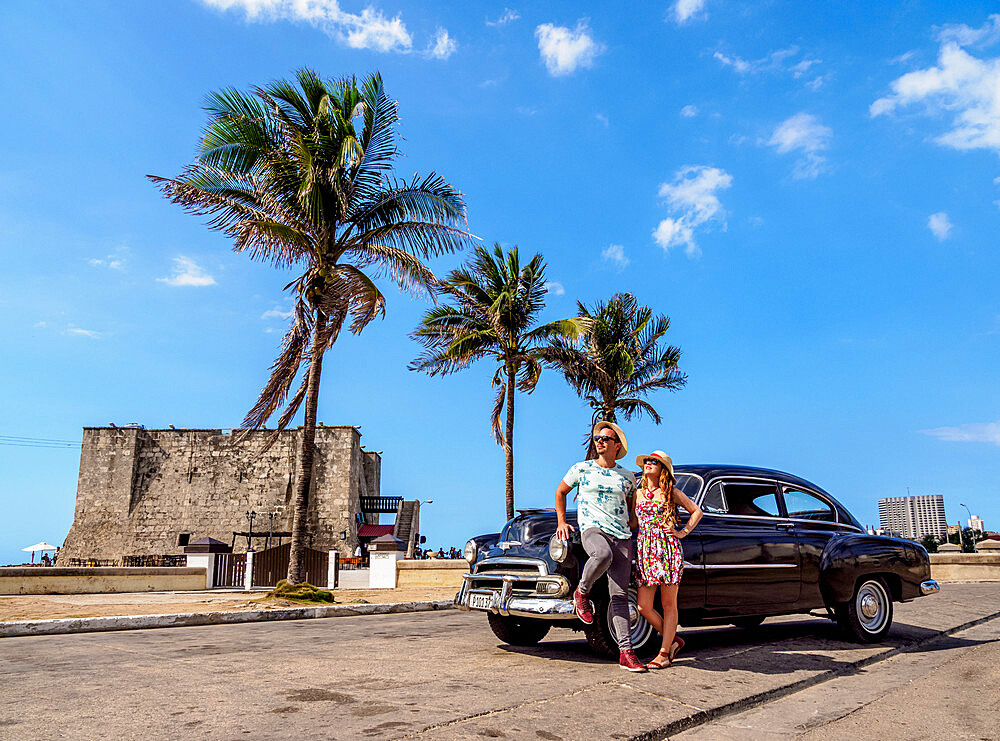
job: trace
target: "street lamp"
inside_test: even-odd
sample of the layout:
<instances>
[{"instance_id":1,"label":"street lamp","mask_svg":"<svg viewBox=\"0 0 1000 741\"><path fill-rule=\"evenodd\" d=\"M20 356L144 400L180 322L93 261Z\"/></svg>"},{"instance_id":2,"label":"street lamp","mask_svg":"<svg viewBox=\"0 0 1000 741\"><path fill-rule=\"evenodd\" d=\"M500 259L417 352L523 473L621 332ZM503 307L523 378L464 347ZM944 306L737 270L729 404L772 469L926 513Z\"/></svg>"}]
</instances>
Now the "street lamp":
<instances>
[{"instance_id":1,"label":"street lamp","mask_svg":"<svg viewBox=\"0 0 1000 741\"><path fill-rule=\"evenodd\" d=\"M250 510L245 513L249 521L248 540L248 550L252 550L252 535L253 521L257 514L254 510Z\"/></svg>"},{"instance_id":2,"label":"street lamp","mask_svg":"<svg viewBox=\"0 0 1000 741\"><path fill-rule=\"evenodd\" d=\"M975 533L973 530L972 539L972 552L975 553L977 552L975 540ZM969 516L969 526L971 530L971 512L965 504L961 503L959 504L966 509ZM964 529L960 529L960 539L964 541Z\"/></svg>"}]
</instances>

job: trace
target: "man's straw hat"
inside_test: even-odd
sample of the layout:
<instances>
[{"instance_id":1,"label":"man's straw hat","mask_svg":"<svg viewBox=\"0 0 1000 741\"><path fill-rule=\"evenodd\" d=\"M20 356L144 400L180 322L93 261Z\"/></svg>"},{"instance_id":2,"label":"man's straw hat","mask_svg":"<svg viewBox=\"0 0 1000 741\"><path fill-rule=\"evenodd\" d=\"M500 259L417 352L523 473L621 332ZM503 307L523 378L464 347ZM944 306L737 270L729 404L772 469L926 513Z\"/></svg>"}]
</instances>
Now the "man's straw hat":
<instances>
[{"instance_id":1,"label":"man's straw hat","mask_svg":"<svg viewBox=\"0 0 1000 741\"><path fill-rule=\"evenodd\" d=\"M651 458L659 461L669 472L672 478L674 475L672 460L664 451L656 450L649 454L638 455L635 460L636 465L641 469L644 467L644 461Z\"/></svg>"},{"instance_id":2,"label":"man's straw hat","mask_svg":"<svg viewBox=\"0 0 1000 741\"><path fill-rule=\"evenodd\" d=\"M627 439L622 429L616 424L612 422L602 421L595 425L593 429L593 435L598 435L600 430L606 428L612 429L615 433L620 443L620 447L615 459L620 459L627 454Z\"/></svg>"}]
</instances>

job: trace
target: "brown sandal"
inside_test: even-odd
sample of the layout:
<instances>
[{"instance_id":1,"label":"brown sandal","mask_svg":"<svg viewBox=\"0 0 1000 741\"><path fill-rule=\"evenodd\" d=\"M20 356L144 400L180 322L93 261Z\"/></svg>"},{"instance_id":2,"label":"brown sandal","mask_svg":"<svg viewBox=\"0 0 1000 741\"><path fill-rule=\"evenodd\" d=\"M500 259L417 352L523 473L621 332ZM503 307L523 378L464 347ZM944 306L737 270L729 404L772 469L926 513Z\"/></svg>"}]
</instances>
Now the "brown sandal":
<instances>
[{"instance_id":1,"label":"brown sandal","mask_svg":"<svg viewBox=\"0 0 1000 741\"><path fill-rule=\"evenodd\" d=\"M661 650L657 654L655 659L645 665L648 670L656 670L665 668L671 666L671 659L668 652L665 652Z\"/></svg>"},{"instance_id":2,"label":"brown sandal","mask_svg":"<svg viewBox=\"0 0 1000 741\"><path fill-rule=\"evenodd\" d=\"M672 664L678 653L684 648L685 640L676 635L669 651L669 663Z\"/></svg>"}]
</instances>

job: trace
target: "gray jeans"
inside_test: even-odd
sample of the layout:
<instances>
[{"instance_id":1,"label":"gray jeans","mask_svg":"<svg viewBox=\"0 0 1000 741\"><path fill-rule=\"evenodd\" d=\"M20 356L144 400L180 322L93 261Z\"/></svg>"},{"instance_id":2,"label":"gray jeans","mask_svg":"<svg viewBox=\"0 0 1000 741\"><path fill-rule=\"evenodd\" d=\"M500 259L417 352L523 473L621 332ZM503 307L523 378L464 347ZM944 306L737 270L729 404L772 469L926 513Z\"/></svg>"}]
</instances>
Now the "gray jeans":
<instances>
[{"instance_id":1,"label":"gray jeans","mask_svg":"<svg viewBox=\"0 0 1000 741\"><path fill-rule=\"evenodd\" d=\"M621 651L631 649L628 602L627 592L631 574L632 548L632 539L618 539L604 532L600 528L592 527L581 531L581 542L589 557L584 566L578 589L586 595L590 592L596 580L607 571L608 577L608 586L612 611L612 627Z\"/></svg>"}]
</instances>

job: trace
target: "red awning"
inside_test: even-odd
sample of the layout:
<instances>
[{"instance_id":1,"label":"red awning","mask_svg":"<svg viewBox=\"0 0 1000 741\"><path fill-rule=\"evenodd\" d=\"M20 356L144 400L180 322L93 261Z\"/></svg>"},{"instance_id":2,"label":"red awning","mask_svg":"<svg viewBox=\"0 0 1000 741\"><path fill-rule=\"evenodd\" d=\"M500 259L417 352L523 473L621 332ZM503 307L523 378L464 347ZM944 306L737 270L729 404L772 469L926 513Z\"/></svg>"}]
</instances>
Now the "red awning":
<instances>
[{"instance_id":1,"label":"red awning","mask_svg":"<svg viewBox=\"0 0 1000 741\"><path fill-rule=\"evenodd\" d=\"M360 527L357 533L358 537L379 537L385 535L392 535L394 530L394 525L379 525L365 524Z\"/></svg>"}]
</instances>

